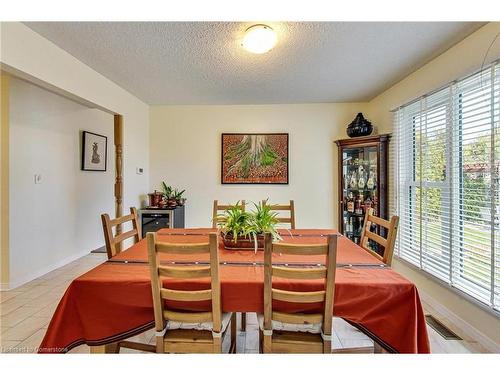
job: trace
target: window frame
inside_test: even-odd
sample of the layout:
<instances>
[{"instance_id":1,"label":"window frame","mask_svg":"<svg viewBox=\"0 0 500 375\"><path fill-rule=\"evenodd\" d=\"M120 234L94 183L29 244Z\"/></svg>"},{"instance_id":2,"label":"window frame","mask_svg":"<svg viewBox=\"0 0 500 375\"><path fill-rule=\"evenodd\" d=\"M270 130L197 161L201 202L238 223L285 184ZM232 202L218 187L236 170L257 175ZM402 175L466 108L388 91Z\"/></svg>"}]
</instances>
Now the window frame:
<instances>
[{"instance_id":1,"label":"window frame","mask_svg":"<svg viewBox=\"0 0 500 375\"><path fill-rule=\"evenodd\" d=\"M464 122L462 118L463 108L462 97L467 90L456 92L456 81L452 83L419 99L421 109L411 108L410 113L398 112L395 121L397 139L396 156L394 160L397 177L393 206L397 213L403 213L409 217L401 221L406 223L406 241L402 244L400 240L401 230L398 234L395 256L409 266L420 271L494 315L500 317L500 305L496 304L496 290L495 279L499 262L496 258L499 250L495 240L495 231L500 220L498 213L499 207L497 185L500 174L494 163L489 164L491 180L490 197L485 201L491 203L491 220L486 223L490 228L491 241L490 245L491 255L490 260L491 280L488 288L482 285L480 276L475 280L464 275L463 264L468 245L464 239L467 212L463 202L465 186L464 179ZM440 249L448 251L448 276L442 277L439 273L439 267L429 269L425 267L426 246L425 235L425 214L421 211L425 204L420 198L420 207L416 207L418 203L416 195L419 188L422 195L422 189L437 188L441 191L440 221L444 224L446 216L449 215L449 224L440 227L441 238L445 235L448 239ZM444 106L445 116L445 177L443 181L427 181L421 170L418 182L417 168L425 164L423 148L417 149L417 137L420 130L420 142L422 142L422 129L427 130L426 119L431 110ZM495 75L496 69L500 70L496 62L477 74L482 74L486 71L491 70L491 116L490 120L491 160L495 161L495 145L499 140L500 126L495 107L495 98L500 97L499 82ZM418 264L414 263L414 247L410 245L410 250L403 249L415 235L414 227L418 229L419 241ZM449 93L442 101L438 100L427 108L426 98L444 89L448 89ZM480 293L474 291L468 293L465 283L470 283L476 289L483 289ZM398 108L398 111L403 111L411 105L415 105L415 101ZM400 136L401 127L409 126L409 118L411 118L411 130L404 130ZM401 153L411 153L404 155L405 162L401 162ZM459 271L455 258L458 254ZM417 164L417 153L420 152L420 159ZM420 128L416 123L420 116ZM409 171L400 170L406 167ZM489 304L485 301L488 296ZM404 142L401 149L400 142Z\"/></svg>"}]
</instances>

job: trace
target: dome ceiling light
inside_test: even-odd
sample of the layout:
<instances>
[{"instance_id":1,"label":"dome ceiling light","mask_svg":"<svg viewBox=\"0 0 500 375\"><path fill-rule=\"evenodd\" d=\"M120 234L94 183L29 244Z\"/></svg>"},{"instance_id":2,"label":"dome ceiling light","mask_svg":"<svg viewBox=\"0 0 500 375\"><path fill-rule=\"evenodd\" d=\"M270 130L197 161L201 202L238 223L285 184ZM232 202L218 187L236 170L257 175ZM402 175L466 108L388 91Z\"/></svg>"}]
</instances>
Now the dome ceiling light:
<instances>
[{"instance_id":1,"label":"dome ceiling light","mask_svg":"<svg viewBox=\"0 0 500 375\"><path fill-rule=\"evenodd\" d=\"M262 54L267 52L273 48L277 42L277 38L276 34L272 28L266 25L259 24L249 27L246 31L242 43L243 48L252 53L258 54Z\"/></svg>"}]
</instances>

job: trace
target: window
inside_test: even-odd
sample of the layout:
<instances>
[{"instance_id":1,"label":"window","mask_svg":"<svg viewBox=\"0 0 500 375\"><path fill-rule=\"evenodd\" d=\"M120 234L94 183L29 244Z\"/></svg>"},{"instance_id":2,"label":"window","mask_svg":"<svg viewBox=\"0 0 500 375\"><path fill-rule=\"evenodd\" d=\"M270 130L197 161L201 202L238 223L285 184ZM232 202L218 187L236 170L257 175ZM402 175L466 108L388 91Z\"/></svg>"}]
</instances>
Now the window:
<instances>
[{"instance_id":1,"label":"window","mask_svg":"<svg viewBox=\"0 0 500 375\"><path fill-rule=\"evenodd\" d=\"M400 225L396 247L396 255L500 312L500 78L500 64L493 64L480 72L451 84L402 107L395 112L395 153L393 169L396 176L393 197L392 208L400 217Z\"/></svg>"}]
</instances>

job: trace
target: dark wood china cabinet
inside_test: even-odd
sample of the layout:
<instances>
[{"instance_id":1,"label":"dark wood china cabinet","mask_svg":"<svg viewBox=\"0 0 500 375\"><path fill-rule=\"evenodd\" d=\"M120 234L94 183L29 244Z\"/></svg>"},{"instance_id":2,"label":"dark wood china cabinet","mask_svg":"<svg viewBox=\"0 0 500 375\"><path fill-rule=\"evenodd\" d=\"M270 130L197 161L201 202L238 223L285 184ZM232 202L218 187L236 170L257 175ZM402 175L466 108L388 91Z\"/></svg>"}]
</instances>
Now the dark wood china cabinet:
<instances>
[{"instance_id":1,"label":"dark wood china cabinet","mask_svg":"<svg viewBox=\"0 0 500 375\"><path fill-rule=\"evenodd\" d=\"M339 231L348 238L359 244L363 226L365 212L369 208L373 208L376 216L387 219L388 215L388 152L389 134L383 134L356 138L344 139L335 141L338 147L338 171Z\"/></svg>"}]
</instances>

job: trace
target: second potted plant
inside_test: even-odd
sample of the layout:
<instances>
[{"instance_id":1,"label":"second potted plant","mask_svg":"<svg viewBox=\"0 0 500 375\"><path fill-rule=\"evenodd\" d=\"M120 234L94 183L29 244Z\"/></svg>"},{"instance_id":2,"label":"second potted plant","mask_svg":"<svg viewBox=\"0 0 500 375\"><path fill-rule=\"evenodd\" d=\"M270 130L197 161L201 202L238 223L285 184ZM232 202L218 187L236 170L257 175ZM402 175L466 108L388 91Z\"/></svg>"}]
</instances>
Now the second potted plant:
<instances>
[{"instance_id":1,"label":"second potted plant","mask_svg":"<svg viewBox=\"0 0 500 375\"><path fill-rule=\"evenodd\" d=\"M174 208L177 206L177 202L174 193L174 189L172 188L173 187L168 185L164 182L162 182L162 187L165 203L166 201L166 206L169 208Z\"/></svg>"}]
</instances>

